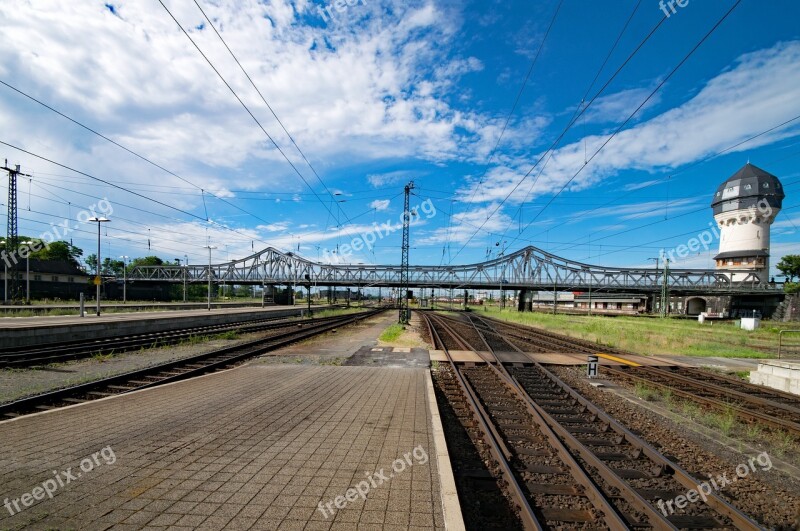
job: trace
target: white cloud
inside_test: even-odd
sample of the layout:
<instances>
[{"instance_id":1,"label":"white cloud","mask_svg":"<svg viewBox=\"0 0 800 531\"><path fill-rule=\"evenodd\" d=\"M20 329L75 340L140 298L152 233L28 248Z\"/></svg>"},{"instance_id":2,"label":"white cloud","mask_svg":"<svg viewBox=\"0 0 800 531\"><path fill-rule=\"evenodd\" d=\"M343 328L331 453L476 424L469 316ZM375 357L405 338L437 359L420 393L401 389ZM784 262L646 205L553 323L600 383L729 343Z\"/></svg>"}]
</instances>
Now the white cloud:
<instances>
[{"instance_id":1,"label":"white cloud","mask_svg":"<svg viewBox=\"0 0 800 531\"><path fill-rule=\"evenodd\" d=\"M377 211L382 211L388 209L389 203L390 205L390 200L386 199L388 200L375 200L373 201L369 204L370 208L371 208Z\"/></svg>"},{"instance_id":2,"label":"white cloud","mask_svg":"<svg viewBox=\"0 0 800 531\"><path fill-rule=\"evenodd\" d=\"M417 245L434 245L448 242L464 244L475 234L478 228L483 224L483 228L477 233L503 233L509 225L513 223L510 217L499 211L494 216L489 217L493 211L497 208L497 204L491 204L484 207L475 208L465 212L454 214L449 227L441 227L415 238Z\"/></svg>"},{"instance_id":3,"label":"white cloud","mask_svg":"<svg viewBox=\"0 0 800 531\"><path fill-rule=\"evenodd\" d=\"M584 118L587 123L598 122L603 123L608 122L621 123L628 118L633 111L641 104L654 89L654 87L630 89L597 98L588 109L578 123L584 122ZM656 105L661 101L662 93L658 92L639 110L637 116L641 117L642 113L647 109Z\"/></svg>"},{"instance_id":4,"label":"white cloud","mask_svg":"<svg viewBox=\"0 0 800 531\"><path fill-rule=\"evenodd\" d=\"M800 85L800 41L777 43L771 48L746 54L738 58L734 65L710 80L690 100L651 119L622 131L581 171L585 164L585 149L590 157L607 139L607 135L591 135L556 150L546 164L540 164L509 198L514 203L557 191L577 174L567 190L576 191L586 189L623 170L657 171L681 166L717 152L776 125L800 113L800 98L796 97L796 87ZM488 177L472 201L481 202L497 201L505 198L541 155L523 160L519 157L489 171ZM794 126L764 135L740 147L738 151L747 150L800 134L800 127ZM474 180L458 192L463 201L469 199L478 185Z\"/></svg>"}]
</instances>

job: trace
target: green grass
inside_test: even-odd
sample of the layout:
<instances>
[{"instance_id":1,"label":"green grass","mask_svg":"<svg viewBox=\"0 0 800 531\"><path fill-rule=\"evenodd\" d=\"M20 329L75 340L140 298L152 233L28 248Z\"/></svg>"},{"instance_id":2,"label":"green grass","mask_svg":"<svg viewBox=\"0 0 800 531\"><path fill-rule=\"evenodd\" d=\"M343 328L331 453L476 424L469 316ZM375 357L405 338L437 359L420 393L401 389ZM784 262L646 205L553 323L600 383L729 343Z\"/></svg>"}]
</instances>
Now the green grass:
<instances>
[{"instance_id":1,"label":"green grass","mask_svg":"<svg viewBox=\"0 0 800 531\"><path fill-rule=\"evenodd\" d=\"M237 330L231 330L215 335L217 336L214 336L215 339L232 340L239 338L239 331Z\"/></svg>"},{"instance_id":2,"label":"green grass","mask_svg":"<svg viewBox=\"0 0 800 531\"><path fill-rule=\"evenodd\" d=\"M104 354L100 353L96 353L92 355L92 359L96 361L101 363L110 360L113 356L113 352L112 352Z\"/></svg>"},{"instance_id":3,"label":"green grass","mask_svg":"<svg viewBox=\"0 0 800 531\"><path fill-rule=\"evenodd\" d=\"M604 316L573 315L527 312L490 307L480 311L494 317L560 333L595 343L600 350L604 346L614 347L647 355L683 355L703 357L768 358L776 356L777 350L778 332L791 324L775 323L752 332L737 329L733 322L699 323L693 320L677 319L661 319L627 316L612 317Z\"/></svg>"},{"instance_id":4,"label":"green grass","mask_svg":"<svg viewBox=\"0 0 800 531\"><path fill-rule=\"evenodd\" d=\"M658 391L641 382L636 382L634 390L635 394L640 398L647 401L653 401L657 399L659 395Z\"/></svg>"},{"instance_id":5,"label":"green grass","mask_svg":"<svg viewBox=\"0 0 800 531\"><path fill-rule=\"evenodd\" d=\"M380 340L386 342L392 342L397 340L404 331L404 327L398 323L396 323L391 325L384 330L379 337Z\"/></svg>"}]
</instances>

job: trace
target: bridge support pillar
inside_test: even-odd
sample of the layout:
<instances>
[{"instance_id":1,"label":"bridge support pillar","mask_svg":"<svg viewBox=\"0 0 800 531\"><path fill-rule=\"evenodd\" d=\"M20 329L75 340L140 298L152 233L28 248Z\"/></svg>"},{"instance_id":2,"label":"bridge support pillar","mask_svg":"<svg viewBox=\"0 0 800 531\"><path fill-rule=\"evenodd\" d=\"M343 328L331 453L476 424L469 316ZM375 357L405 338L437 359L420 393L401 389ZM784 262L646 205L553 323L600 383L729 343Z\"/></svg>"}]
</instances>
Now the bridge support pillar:
<instances>
[{"instance_id":1,"label":"bridge support pillar","mask_svg":"<svg viewBox=\"0 0 800 531\"><path fill-rule=\"evenodd\" d=\"M469 298L468 294L468 290L465 289L464 292L464 309L466 310L468 307Z\"/></svg>"},{"instance_id":2,"label":"bridge support pillar","mask_svg":"<svg viewBox=\"0 0 800 531\"><path fill-rule=\"evenodd\" d=\"M522 312L526 311L526 301L528 290L526 289L520 289L518 297L518 306L517 311Z\"/></svg>"}]
</instances>

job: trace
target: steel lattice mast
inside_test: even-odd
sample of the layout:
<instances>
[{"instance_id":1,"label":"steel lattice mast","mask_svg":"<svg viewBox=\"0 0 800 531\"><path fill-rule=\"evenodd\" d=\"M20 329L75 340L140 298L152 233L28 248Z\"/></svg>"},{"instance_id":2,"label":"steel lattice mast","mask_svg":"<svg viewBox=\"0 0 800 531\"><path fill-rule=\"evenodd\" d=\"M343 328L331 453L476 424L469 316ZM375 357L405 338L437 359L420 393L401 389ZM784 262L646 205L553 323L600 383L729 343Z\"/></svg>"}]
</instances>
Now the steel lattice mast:
<instances>
[{"instance_id":1,"label":"steel lattice mast","mask_svg":"<svg viewBox=\"0 0 800 531\"><path fill-rule=\"evenodd\" d=\"M414 187L414 182L410 181L404 188L403 232L402 241L401 282L401 289L399 322L406 325L409 321L409 302L408 298L409 276L409 250L410 242L409 238L411 217L410 206L410 197L411 191Z\"/></svg>"},{"instance_id":2,"label":"steel lattice mast","mask_svg":"<svg viewBox=\"0 0 800 531\"><path fill-rule=\"evenodd\" d=\"M9 167L6 158L5 164L1 169L7 171L9 176L8 187L8 201L7 205L8 211L7 233L5 249L6 254L3 258L7 265L9 270L11 279L9 300L18 300L22 298L19 270L17 262L19 255L19 241L17 217L17 176L20 175L20 166L16 165L13 169Z\"/></svg>"}]
</instances>

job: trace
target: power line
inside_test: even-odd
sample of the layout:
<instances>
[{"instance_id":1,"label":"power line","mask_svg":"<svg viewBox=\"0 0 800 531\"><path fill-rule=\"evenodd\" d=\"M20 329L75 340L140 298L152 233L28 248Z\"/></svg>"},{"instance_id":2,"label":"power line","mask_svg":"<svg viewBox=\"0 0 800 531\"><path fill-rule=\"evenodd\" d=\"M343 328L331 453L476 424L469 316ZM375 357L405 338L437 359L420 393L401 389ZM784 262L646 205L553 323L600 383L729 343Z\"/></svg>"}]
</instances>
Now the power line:
<instances>
[{"instance_id":1,"label":"power line","mask_svg":"<svg viewBox=\"0 0 800 531\"><path fill-rule=\"evenodd\" d=\"M107 136L67 115L44 102L0 79L1 84L55 113L78 126L107 141L153 166L175 177L201 191L201 194L209 193L217 199L265 223L269 222L252 213L247 211L220 197L208 191L170 170L156 163L144 156L119 143ZM209 221L208 217L206 211L206 221Z\"/></svg>"},{"instance_id":2,"label":"power line","mask_svg":"<svg viewBox=\"0 0 800 531\"><path fill-rule=\"evenodd\" d=\"M741 0L737 0L735 4L729 9L684 57L658 84L638 106L614 131L571 177L566 181L556 194L553 195L546 204L534 217L528 224L525 230L538 219L541 215L560 195L588 165L622 130L630 121L644 106L685 63L728 17L736 8L740 4Z\"/></svg>"},{"instance_id":3,"label":"power line","mask_svg":"<svg viewBox=\"0 0 800 531\"><path fill-rule=\"evenodd\" d=\"M325 184L295 140L263 95L241 63L218 31L216 27L196 0L194 2L208 23L246 77L259 96L288 137L301 156L330 197L334 197L332 193ZM339 210L345 217L348 222L352 221L339 203L336 203Z\"/></svg>"},{"instance_id":4,"label":"power line","mask_svg":"<svg viewBox=\"0 0 800 531\"><path fill-rule=\"evenodd\" d=\"M622 70L641 49L647 41L651 38L664 22L668 18L665 16L656 24L606 82L585 106L578 113L573 116L564 129L554 141L517 183L486 219L481 226L482 228L488 220L495 215L502 206L516 191L522 183L528 177L547 155L550 152L558 145L566 134L577 121L613 81ZM466 247L478 232L476 230L453 257L454 260Z\"/></svg>"},{"instance_id":5,"label":"power line","mask_svg":"<svg viewBox=\"0 0 800 531\"><path fill-rule=\"evenodd\" d=\"M611 234L595 240L595 242L628 233L642 228L646 228L651 226L678 218L689 214L696 213L706 210L709 207L702 207L702 208L676 216L670 217L621 231ZM577 243L574 241L567 244L572 246L556 249L556 251L562 251L571 249L578 246L586 245L586 243ZM774 159L769 162L779 162L800 155L800 150L788 156L778 159ZM790 181L784 184L784 187L800 182L800 178L799 180Z\"/></svg>"},{"instance_id":6,"label":"power line","mask_svg":"<svg viewBox=\"0 0 800 531\"><path fill-rule=\"evenodd\" d=\"M635 15L640 7L642 0L639 0L628 17L603 61L581 99L580 106L584 105L585 101L617 47ZM522 208L551 159L554 152L550 151L547 159L538 174L534 180L512 219L519 214L520 218L520 226L522 217ZM519 230L516 238L512 242L517 240L518 238L527 228ZM580 107L575 110L571 120L575 120L575 116L579 111ZM504 238L507 231L507 229L500 238Z\"/></svg>"},{"instance_id":7,"label":"power line","mask_svg":"<svg viewBox=\"0 0 800 531\"><path fill-rule=\"evenodd\" d=\"M548 202L534 218L532 221L536 220L583 170L616 136L628 123L680 68L723 22L741 2L741 0L737 0L735 4L731 7L675 67L669 73L642 102L608 138L585 163L562 187Z\"/></svg>"},{"instance_id":8,"label":"power line","mask_svg":"<svg viewBox=\"0 0 800 531\"><path fill-rule=\"evenodd\" d=\"M284 151L266 130L247 105L243 101L236 92L197 44L194 40L179 22L162 0L158 0L162 6L179 28L209 65L232 94L269 140L298 176L309 189L328 212L332 214L329 207L316 192L292 161L288 157Z\"/></svg>"},{"instance_id":9,"label":"power line","mask_svg":"<svg viewBox=\"0 0 800 531\"><path fill-rule=\"evenodd\" d=\"M498 138L487 159L488 164L494 155L506 131L512 117L517 107L535 66L539 58L545 43L556 20L558 14L564 1L560 0L554 12L546 31L530 65L522 84L518 92L512 107L507 116ZM488 171L487 169L480 178L478 184L468 202L470 203L479 190Z\"/></svg>"}]
</instances>

